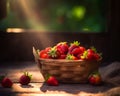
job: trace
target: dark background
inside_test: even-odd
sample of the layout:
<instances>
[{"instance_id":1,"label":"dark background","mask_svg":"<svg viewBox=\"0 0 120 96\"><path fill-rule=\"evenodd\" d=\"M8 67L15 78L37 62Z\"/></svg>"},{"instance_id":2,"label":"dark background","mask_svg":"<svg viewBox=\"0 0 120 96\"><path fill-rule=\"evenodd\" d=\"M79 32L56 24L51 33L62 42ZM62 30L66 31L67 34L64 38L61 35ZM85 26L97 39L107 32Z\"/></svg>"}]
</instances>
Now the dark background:
<instances>
[{"instance_id":1,"label":"dark background","mask_svg":"<svg viewBox=\"0 0 120 96\"><path fill-rule=\"evenodd\" d=\"M120 11L119 13L120 8L119 4L119 0L107 0L107 5L106 7L108 8L107 15L107 23L108 21L107 28L107 32L95 33L78 33L60 32L56 33L48 32L39 32L41 33L35 32L30 32L27 30L26 29L24 33L8 33L1 31L0 34L0 60L1 62L12 61L33 61L34 59L32 52L32 47L34 46L35 48L42 49L48 46L52 46L57 43L61 41L73 42L71 41L76 40L77 40L81 42L81 44L85 46L89 46L94 45L97 49L103 53L103 62L107 62L120 61L120 40L119 36L120 28ZM5 17L6 15L5 8L6 8L3 3L6 0L0 0L0 17L1 19Z\"/></svg>"}]
</instances>

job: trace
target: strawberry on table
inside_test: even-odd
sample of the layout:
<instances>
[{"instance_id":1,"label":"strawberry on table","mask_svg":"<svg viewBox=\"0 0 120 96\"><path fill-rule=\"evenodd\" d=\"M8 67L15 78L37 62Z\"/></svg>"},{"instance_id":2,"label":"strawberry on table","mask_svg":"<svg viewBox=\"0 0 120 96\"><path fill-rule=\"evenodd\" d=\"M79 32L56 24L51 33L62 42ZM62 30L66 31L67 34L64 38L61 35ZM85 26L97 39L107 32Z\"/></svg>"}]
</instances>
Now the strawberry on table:
<instances>
[{"instance_id":1,"label":"strawberry on table","mask_svg":"<svg viewBox=\"0 0 120 96\"><path fill-rule=\"evenodd\" d=\"M102 82L102 80L101 76L99 72L94 72L96 73L92 73L89 77L88 79L90 84L95 85L100 85Z\"/></svg>"},{"instance_id":2,"label":"strawberry on table","mask_svg":"<svg viewBox=\"0 0 120 96\"><path fill-rule=\"evenodd\" d=\"M47 84L51 86L58 86L59 84L58 80L53 76L49 76L46 81Z\"/></svg>"},{"instance_id":3,"label":"strawberry on table","mask_svg":"<svg viewBox=\"0 0 120 96\"><path fill-rule=\"evenodd\" d=\"M30 83L32 76L31 74L30 76L28 72L24 72L23 76L22 74L21 77L19 79L19 83L22 85L28 85Z\"/></svg>"},{"instance_id":4,"label":"strawberry on table","mask_svg":"<svg viewBox=\"0 0 120 96\"><path fill-rule=\"evenodd\" d=\"M4 77L1 82L2 87L7 88L8 88L12 87L13 83L12 80L7 77Z\"/></svg>"}]
</instances>

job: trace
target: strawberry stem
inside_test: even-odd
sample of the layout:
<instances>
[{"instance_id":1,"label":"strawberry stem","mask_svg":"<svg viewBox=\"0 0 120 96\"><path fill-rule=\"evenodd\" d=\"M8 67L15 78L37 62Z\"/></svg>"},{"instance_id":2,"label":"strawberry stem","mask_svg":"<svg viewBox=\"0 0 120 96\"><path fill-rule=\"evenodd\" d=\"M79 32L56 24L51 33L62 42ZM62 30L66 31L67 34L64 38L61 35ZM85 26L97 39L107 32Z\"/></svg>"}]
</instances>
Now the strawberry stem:
<instances>
[{"instance_id":1,"label":"strawberry stem","mask_svg":"<svg viewBox=\"0 0 120 96\"><path fill-rule=\"evenodd\" d=\"M52 47L50 51L49 50L48 55L54 58L55 57L57 57L57 53L56 53L57 51L56 47Z\"/></svg>"},{"instance_id":2,"label":"strawberry stem","mask_svg":"<svg viewBox=\"0 0 120 96\"><path fill-rule=\"evenodd\" d=\"M28 72L24 72L24 75L29 77L31 79L32 78L32 74L31 76Z\"/></svg>"},{"instance_id":3,"label":"strawberry stem","mask_svg":"<svg viewBox=\"0 0 120 96\"><path fill-rule=\"evenodd\" d=\"M96 54L97 52L97 51L95 47L93 46L91 46L91 48Z\"/></svg>"},{"instance_id":4,"label":"strawberry stem","mask_svg":"<svg viewBox=\"0 0 120 96\"><path fill-rule=\"evenodd\" d=\"M46 74L45 76L45 80L46 82L51 75L50 74Z\"/></svg>"},{"instance_id":5,"label":"strawberry stem","mask_svg":"<svg viewBox=\"0 0 120 96\"><path fill-rule=\"evenodd\" d=\"M69 45L73 45L73 44L77 46L81 45L80 44L80 42L78 41L75 41Z\"/></svg>"},{"instance_id":6,"label":"strawberry stem","mask_svg":"<svg viewBox=\"0 0 120 96\"><path fill-rule=\"evenodd\" d=\"M5 75L1 75L0 78L0 82L2 82L2 81L5 77Z\"/></svg>"}]
</instances>

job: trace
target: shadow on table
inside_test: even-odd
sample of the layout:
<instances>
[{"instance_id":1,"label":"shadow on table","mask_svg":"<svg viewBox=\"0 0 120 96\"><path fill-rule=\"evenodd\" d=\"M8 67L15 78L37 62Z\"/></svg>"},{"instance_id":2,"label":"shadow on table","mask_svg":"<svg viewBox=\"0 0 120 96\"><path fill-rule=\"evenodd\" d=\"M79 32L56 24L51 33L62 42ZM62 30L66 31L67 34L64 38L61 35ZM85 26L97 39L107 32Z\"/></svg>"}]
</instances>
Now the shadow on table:
<instances>
[{"instance_id":1,"label":"shadow on table","mask_svg":"<svg viewBox=\"0 0 120 96\"><path fill-rule=\"evenodd\" d=\"M34 86L33 86L29 84L30 85L19 85L23 88L34 88Z\"/></svg>"},{"instance_id":2,"label":"shadow on table","mask_svg":"<svg viewBox=\"0 0 120 96\"><path fill-rule=\"evenodd\" d=\"M65 92L73 94L76 94L82 91L90 93L95 93L104 92L114 87L114 86L104 83L104 84L98 86L94 86L89 84L61 84L58 86L50 86L45 83L40 87L40 90L43 92L51 91L60 92Z\"/></svg>"}]
</instances>

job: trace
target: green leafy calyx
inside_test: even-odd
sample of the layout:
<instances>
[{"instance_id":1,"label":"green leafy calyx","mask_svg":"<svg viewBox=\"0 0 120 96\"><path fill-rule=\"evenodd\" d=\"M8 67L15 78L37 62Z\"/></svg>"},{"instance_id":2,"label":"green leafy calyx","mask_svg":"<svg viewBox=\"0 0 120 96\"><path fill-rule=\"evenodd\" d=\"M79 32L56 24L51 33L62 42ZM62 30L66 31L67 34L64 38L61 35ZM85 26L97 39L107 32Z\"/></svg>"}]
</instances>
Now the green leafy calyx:
<instances>
[{"instance_id":1,"label":"green leafy calyx","mask_svg":"<svg viewBox=\"0 0 120 96\"><path fill-rule=\"evenodd\" d=\"M80 44L80 42L79 41L75 41L72 43L70 43L70 45L74 45L79 46Z\"/></svg>"}]
</instances>

